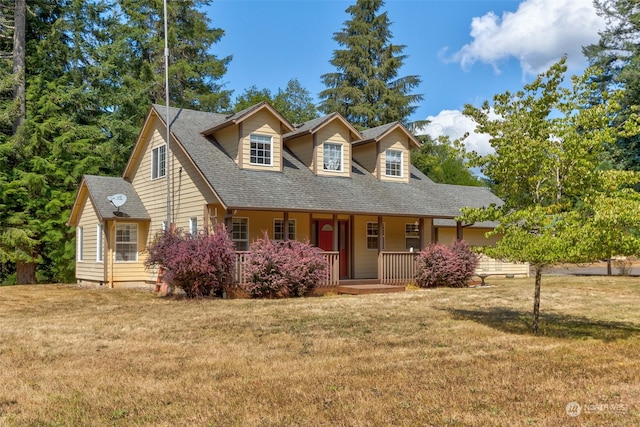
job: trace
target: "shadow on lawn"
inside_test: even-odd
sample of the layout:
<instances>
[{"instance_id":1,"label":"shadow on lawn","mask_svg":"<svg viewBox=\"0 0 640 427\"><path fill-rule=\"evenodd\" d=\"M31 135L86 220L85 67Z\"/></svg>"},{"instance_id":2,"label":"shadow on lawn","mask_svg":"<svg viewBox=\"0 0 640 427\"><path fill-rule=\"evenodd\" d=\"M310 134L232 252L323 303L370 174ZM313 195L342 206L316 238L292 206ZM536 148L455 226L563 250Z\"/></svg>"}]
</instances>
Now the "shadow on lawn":
<instances>
[{"instance_id":1,"label":"shadow on lawn","mask_svg":"<svg viewBox=\"0 0 640 427\"><path fill-rule=\"evenodd\" d=\"M540 312L540 330L539 335L557 338L580 339L591 338L608 342L632 337L640 334L640 325L622 322L595 320L583 317ZM497 307L480 310L445 309L457 320L470 320L504 332L518 334L531 334L532 312L518 311Z\"/></svg>"}]
</instances>

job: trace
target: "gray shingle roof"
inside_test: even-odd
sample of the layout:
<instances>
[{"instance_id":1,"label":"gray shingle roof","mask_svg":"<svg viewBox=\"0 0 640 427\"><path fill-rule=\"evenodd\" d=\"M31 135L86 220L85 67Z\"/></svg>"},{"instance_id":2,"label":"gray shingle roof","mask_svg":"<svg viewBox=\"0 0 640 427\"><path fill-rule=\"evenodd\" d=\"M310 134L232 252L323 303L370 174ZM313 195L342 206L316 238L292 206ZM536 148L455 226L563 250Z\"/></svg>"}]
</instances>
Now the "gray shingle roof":
<instances>
[{"instance_id":1,"label":"gray shingle roof","mask_svg":"<svg viewBox=\"0 0 640 427\"><path fill-rule=\"evenodd\" d=\"M215 141L199 133L210 128L219 115L191 110L171 108L170 113L172 120L172 132L228 209L253 209L365 214L446 217L452 218L460 214L460 207L471 206L477 207L501 202L485 188L473 187L447 186L434 183L412 165L410 183L402 183L379 181L363 167L356 162L352 162L352 178L317 176L288 150L283 151L283 172L240 170L233 159L228 156ZM153 106L165 122L165 106Z\"/></svg>"},{"instance_id":2,"label":"gray shingle roof","mask_svg":"<svg viewBox=\"0 0 640 427\"><path fill-rule=\"evenodd\" d=\"M86 184L91 198L97 210L97 214L104 220L117 219L123 219L148 220L151 219L143 204L131 183L120 177L109 177L89 175L85 175L84 180ZM120 207L119 211L110 201L108 197L116 194L124 194L127 198L126 203Z\"/></svg>"}]
</instances>

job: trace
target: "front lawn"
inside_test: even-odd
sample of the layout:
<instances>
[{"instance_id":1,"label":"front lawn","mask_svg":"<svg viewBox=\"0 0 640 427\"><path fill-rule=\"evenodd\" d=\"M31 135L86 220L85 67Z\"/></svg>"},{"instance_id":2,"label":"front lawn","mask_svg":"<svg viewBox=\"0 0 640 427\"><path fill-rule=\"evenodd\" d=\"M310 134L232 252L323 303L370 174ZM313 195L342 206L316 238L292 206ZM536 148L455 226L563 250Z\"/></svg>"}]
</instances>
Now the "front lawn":
<instances>
[{"instance_id":1,"label":"front lawn","mask_svg":"<svg viewBox=\"0 0 640 427\"><path fill-rule=\"evenodd\" d=\"M425 426L479 426L640 425L640 278L544 276L542 285L541 336L529 334L534 279L489 279L487 288L435 289L367 296L334 296L281 300L190 300L162 297L147 291L94 289L58 285L0 287L0 425L15 426L228 426Z\"/></svg>"}]
</instances>

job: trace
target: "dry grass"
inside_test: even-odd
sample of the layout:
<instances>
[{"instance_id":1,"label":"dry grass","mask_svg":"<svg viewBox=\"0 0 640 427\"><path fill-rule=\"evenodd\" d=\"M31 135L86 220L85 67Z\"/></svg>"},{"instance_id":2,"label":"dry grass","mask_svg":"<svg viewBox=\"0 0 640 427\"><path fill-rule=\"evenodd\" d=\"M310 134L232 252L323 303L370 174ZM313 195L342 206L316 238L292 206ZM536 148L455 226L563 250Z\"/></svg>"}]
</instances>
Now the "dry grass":
<instances>
[{"instance_id":1,"label":"dry grass","mask_svg":"<svg viewBox=\"0 0 640 427\"><path fill-rule=\"evenodd\" d=\"M291 300L184 300L160 297L147 291L82 289L74 286L0 287L0 425L17 426L185 426L288 426L292 425L317 426L518 426L601 425L634 426L640 425L640 279L544 277L542 295L542 337L528 334L533 286L531 279L488 279L493 286L485 288L422 290L383 295L325 297ZM582 414L568 418L564 407L572 401L582 404Z\"/></svg>"}]
</instances>

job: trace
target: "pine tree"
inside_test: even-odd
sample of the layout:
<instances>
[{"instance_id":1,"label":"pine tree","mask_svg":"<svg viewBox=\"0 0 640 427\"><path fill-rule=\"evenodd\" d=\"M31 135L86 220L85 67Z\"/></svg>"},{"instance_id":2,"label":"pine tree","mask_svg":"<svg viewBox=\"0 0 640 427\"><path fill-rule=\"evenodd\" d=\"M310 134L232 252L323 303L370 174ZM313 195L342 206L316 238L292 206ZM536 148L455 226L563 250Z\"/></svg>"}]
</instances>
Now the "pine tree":
<instances>
[{"instance_id":1,"label":"pine tree","mask_svg":"<svg viewBox=\"0 0 640 427\"><path fill-rule=\"evenodd\" d=\"M638 109L640 96L640 45L637 41L640 37L640 3L636 0L596 0L594 3L599 14L604 17L607 22L607 28L601 32L598 44L590 45L582 49L592 65L602 70L601 74L594 75L592 79L597 88L593 93L591 101L595 104L602 102L598 93L624 88L624 96L621 102L623 109L615 124L621 123ZM620 168L632 170L640 170L640 136L627 136L619 138L616 144L608 148L614 164Z\"/></svg>"},{"instance_id":2,"label":"pine tree","mask_svg":"<svg viewBox=\"0 0 640 427\"><path fill-rule=\"evenodd\" d=\"M351 17L340 32L334 33L333 39L345 49L335 50L330 64L338 68L336 72L322 75L322 79L326 87L319 95L322 100L320 110L325 113L338 112L359 129L370 128L396 121L407 122L408 117L417 109L416 104L423 96L409 93L421 83L419 76L413 75L398 78L399 70L407 56L402 54L405 46L392 44L391 22L386 12L377 13L384 4L384 0L357 0L356 4L349 7L345 10Z\"/></svg>"},{"instance_id":3,"label":"pine tree","mask_svg":"<svg viewBox=\"0 0 640 427\"><path fill-rule=\"evenodd\" d=\"M82 174L120 175L151 102L164 103L164 41L161 1L65 0L54 2L31 0L29 4L26 32L26 112L24 123L14 131L11 125L18 110L13 91L17 76L7 59L0 59L0 236L0 280L22 283L72 280L74 265L74 231L65 226ZM222 34L221 30L209 28L207 18L196 9L203 1L170 2L171 78L172 105L195 107L206 110L228 110L229 93L215 83L224 74L229 58L219 60L206 52ZM6 52L6 42L0 41L2 52ZM7 26L0 21L0 30L4 33Z\"/></svg>"}]
</instances>

